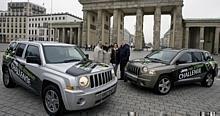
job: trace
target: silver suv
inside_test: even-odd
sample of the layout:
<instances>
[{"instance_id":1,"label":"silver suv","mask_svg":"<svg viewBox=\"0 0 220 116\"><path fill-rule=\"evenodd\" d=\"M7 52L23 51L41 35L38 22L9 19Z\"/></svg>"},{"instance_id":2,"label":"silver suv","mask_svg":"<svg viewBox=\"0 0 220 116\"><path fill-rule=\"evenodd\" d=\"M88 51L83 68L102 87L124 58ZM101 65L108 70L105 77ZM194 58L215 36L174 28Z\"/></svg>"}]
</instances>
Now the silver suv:
<instances>
[{"instance_id":1,"label":"silver suv","mask_svg":"<svg viewBox=\"0 0 220 116\"><path fill-rule=\"evenodd\" d=\"M49 115L60 115L66 110L77 110L86 109L98 105L106 100L115 93L117 85L117 78L114 76L112 67L106 64L100 63L96 63L88 59L86 55L77 47L73 45L51 42L15 42L11 42L8 48L3 57L2 69L3 75L3 82L6 88L14 88L17 84L22 86L31 90L35 93L42 96L44 106L46 110Z\"/></svg>"}]
</instances>

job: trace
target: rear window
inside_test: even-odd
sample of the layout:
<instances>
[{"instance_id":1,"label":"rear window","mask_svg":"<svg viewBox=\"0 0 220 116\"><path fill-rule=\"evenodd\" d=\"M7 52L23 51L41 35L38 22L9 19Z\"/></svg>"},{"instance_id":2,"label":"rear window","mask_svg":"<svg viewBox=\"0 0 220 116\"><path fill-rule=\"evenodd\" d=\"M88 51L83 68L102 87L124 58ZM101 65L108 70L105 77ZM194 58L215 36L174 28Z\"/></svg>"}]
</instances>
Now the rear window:
<instances>
[{"instance_id":1,"label":"rear window","mask_svg":"<svg viewBox=\"0 0 220 116\"><path fill-rule=\"evenodd\" d=\"M24 51L26 44L23 44L19 43L17 47L15 55L19 57L22 57L22 55Z\"/></svg>"},{"instance_id":2,"label":"rear window","mask_svg":"<svg viewBox=\"0 0 220 116\"><path fill-rule=\"evenodd\" d=\"M201 52L192 52L193 62L203 62L204 60L203 56Z\"/></svg>"},{"instance_id":3,"label":"rear window","mask_svg":"<svg viewBox=\"0 0 220 116\"><path fill-rule=\"evenodd\" d=\"M210 53L206 52L202 54L204 54L204 60L206 61L210 60L214 60Z\"/></svg>"},{"instance_id":4,"label":"rear window","mask_svg":"<svg viewBox=\"0 0 220 116\"><path fill-rule=\"evenodd\" d=\"M12 42L9 46L9 50L13 50L11 51L15 50L17 43L16 42Z\"/></svg>"}]
</instances>

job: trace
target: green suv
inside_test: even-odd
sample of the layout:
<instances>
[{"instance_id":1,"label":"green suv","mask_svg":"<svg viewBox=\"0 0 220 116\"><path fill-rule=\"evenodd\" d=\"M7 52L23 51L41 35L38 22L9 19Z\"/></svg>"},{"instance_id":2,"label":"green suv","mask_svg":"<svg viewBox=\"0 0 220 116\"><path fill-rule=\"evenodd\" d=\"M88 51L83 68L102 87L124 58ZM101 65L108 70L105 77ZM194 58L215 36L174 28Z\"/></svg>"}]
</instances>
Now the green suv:
<instances>
[{"instance_id":1,"label":"green suv","mask_svg":"<svg viewBox=\"0 0 220 116\"><path fill-rule=\"evenodd\" d=\"M214 78L217 76L218 72L218 65L216 61L214 61L214 60L209 52L203 50L191 49L183 49L179 50L173 49L162 49L164 50L155 51L151 53L144 58L140 59L136 59L129 62L126 69L126 75L128 79L130 82L144 87L153 88L156 93L164 95L169 93L171 89L174 85L195 82L201 82L201 85L206 87L210 87L212 86L214 82Z\"/></svg>"}]
</instances>

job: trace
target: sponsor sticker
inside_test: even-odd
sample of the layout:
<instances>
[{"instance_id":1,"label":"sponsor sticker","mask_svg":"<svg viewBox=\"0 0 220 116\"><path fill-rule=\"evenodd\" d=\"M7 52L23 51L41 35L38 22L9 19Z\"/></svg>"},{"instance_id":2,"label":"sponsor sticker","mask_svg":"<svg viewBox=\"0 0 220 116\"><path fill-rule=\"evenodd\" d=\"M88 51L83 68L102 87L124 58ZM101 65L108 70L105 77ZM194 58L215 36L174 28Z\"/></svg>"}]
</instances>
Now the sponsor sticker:
<instances>
[{"instance_id":1,"label":"sponsor sticker","mask_svg":"<svg viewBox=\"0 0 220 116\"><path fill-rule=\"evenodd\" d=\"M179 80L185 79L193 76L198 74L202 73L202 70L203 64L199 64L201 65L196 65L196 66L184 69L181 70L179 76L178 75Z\"/></svg>"}]
</instances>

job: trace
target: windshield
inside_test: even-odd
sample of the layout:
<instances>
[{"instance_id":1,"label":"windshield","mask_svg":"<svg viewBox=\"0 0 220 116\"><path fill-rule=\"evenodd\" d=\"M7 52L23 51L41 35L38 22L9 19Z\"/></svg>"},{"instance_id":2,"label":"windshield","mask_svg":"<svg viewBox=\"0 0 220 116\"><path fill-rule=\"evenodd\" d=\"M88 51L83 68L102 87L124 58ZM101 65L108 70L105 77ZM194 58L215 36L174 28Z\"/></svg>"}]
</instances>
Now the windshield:
<instances>
[{"instance_id":1,"label":"windshield","mask_svg":"<svg viewBox=\"0 0 220 116\"><path fill-rule=\"evenodd\" d=\"M47 63L67 63L71 62L80 61L86 59L86 57L84 53L78 48L73 46L45 46L43 47L44 49L44 54L46 62Z\"/></svg>"},{"instance_id":2,"label":"windshield","mask_svg":"<svg viewBox=\"0 0 220 116\"><path fill-rule=\"evenodd\" d=\"M177 55L178 51L156 51L146 56L146 58L150 59L152 61L166 63L170 63L173 58Z\"/></svg>"}]
</instances>

